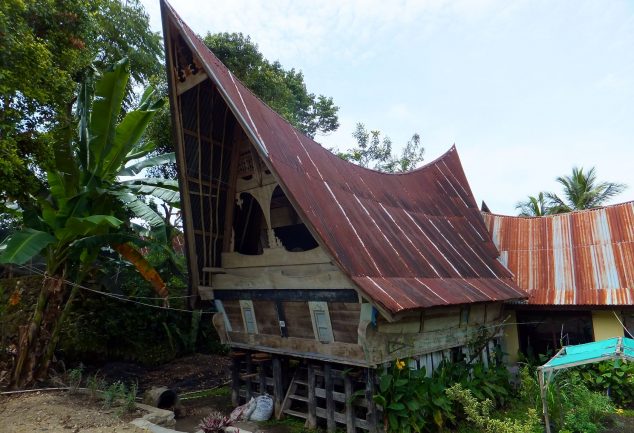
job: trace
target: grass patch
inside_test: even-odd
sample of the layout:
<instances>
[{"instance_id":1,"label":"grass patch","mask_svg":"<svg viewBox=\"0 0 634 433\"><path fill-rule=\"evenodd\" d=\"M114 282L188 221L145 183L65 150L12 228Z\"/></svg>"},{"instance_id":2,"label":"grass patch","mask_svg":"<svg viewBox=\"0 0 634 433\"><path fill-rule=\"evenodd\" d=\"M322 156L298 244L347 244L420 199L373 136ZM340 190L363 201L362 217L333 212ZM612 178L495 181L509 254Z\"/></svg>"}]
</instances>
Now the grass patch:
<instances>
[{"instance_id":1,"label":"grass patch","mask_svg":"<svg viewBox=\"0 0 634 433\"><path fill-rule=\"evenodd\" d=\"M223 386L221 387L213 388L204 390L196 391L180 394L180 400L182 401L195 399L208 397L231 396L231 389L227 386Z\"/></svg>"}]
</instances>

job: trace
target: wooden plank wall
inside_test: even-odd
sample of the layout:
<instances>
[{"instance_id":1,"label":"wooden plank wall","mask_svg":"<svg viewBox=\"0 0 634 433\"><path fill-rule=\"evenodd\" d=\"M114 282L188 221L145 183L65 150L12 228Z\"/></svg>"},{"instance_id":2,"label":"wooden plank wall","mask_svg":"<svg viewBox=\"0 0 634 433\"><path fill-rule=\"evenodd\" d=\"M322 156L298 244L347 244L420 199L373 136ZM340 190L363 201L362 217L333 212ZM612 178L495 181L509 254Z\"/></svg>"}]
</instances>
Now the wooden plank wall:
<instances>
[{"instance_id":1,"label":"wooden plank wall","mask_svg":"<svg viewBox=\"0 0 634 433\"><path fill-rule=\"evenodd\" d=\"M315 339L310 312L307 302L295 302L287 301L281 303L285 314L288 336L298 338Z\"/></svg>"},{"instance_id":2,"label":"wooden plank wall","mask_svg":"<svg viewBox=\"0 0 634 433\"><path fill-rule=\"evenodd\" d=\"M361 304L357 303L337 303L333 302L328 304L329 313L335 341L356 344L358 339L358 327L360 315Z\"/></svg>"}]
</instances>

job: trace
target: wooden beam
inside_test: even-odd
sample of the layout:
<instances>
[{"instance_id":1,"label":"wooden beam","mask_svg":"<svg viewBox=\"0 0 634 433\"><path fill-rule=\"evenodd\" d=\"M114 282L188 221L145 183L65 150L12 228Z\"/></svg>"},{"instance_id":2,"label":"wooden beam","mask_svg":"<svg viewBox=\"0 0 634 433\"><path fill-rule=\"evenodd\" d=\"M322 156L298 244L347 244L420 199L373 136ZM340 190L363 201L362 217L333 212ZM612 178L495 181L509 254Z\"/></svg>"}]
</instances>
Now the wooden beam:
<instances>
[{"instance_id":1,"label":"wooden beam","mask_svg":"<svg viewBox=\"0 0 634 433\"><path fill-rule=\"evenodd\" d=\"M357 298L356 291L349 289L336 289L312 290L306 289L296 290L289 289L285 290L215 290L215 298L222 300L244 300L248 299L253 300L284 301L310 301L333 302L356 302Z\"/></svg>"},{"instance_id":2,"label":"wooden beam","mask_svg":"<svg viewBox=\"0 0 634 433\"><path fill-rule=\"evenodd\" d=\"M345 409L346 433L356 433L356 429L355 412L353 405L353 388L352 381L349 375L345 374L343 379L344 381L345 403Z\"/></svg>"},{"instance_id":3,"label":"wooden beam","mask_svg":"<svg viewBox=\"0 0 634 433\"><path fill-rule=\"evenodd\" d=\"M333 397L334 386L333 382L333 378L331 372L331 364L327 362L324 366L323 370L325 386L326 402L327 424L327 429L328 433L334 433L336 429L336 425L334 416L335 408L335 403Z\"/></svg>"},{"instance_id":4,"label":"wooden beam","mask_svg":"<svg viewBox=\"0 0 634 433\"><path fill-rule=\"evenodd\" d=\"M180 95L191 89L207 79L208 77L206 73L202 71L194 75L189 75L185 82L177 83L177 94Z\"/></svg>"},{"instance_id":5,"label":"wooden beam","mask_svg":"<svg viewBox=\"0 0 634 433\"><path fill-rule=\"evenodd\" d=\"M283 306L282 302L280 300L276 300L275 303L276 310L280 329L280 335L283 337L288 337L288 333L287 328L285 312Z\"/></svg>"},{"instance_id":6,"label":"wooden beam","mask_svg":"<svg viewBox=\"0 0 634 433\"><path fill-rule=\"evenodd\" d=\"M233 224L233 218L235 203L235 198L236 184L238 173L239 152L240 144L238 138L242 130L239 128L234 128L232 143L231 158L228 180L227 198L226 203L224 223L224 234L222 252L230 252Z\"/></svg>"},{"instance_id":7,"label":"wooden beam","mask_svg":"<svg viewBox=\"0 0 634 433\"><path fill-rule=\"evenodd\" d=\"M248 353L246 357L246 373L247 373L245 381L246 389L246 400L249 401L253 395L251 375L252 373L252 360L251 353Z\"/></svg>"},{"instance_id":8,"label":"wooden beam","mask_svg":"<svg viewBox=\"0 0 634 433\"><path fill-rule=\"evenodd\" d=\"M258 364L259 382L259 389L260 395L268 394L267 393L267 389L266 364L268 364L264 361L260 361Z\"/></svg>"},{"instance_id":9,"label":"wooden beam","mask_svg":"<svg viewBox=\"0 0 634 433\"><path fill-rule=\"evenodd\" d=\"M281 413L284 397L285 396L283 384L282 364L279 356L273 356L272 361L273 384L274 406L274 411L277 419L277 414Z\"/></svg>"},{"instance_id":10,"label":"wooden beam","mask_svg":"<svg viewBox=\"0 0 634 433\"><path fill-rule=\"evenodd\" d=\"M162 3L161 8L165 51L166 55L166 72L168 79L168 91L170 99L170 108L173 125L172 131L178 169L179 188L181 192L181 209L186 245L186 252L189 275L189 291L192 296L189 302L190 307L194 307L197 301L199 280L197 260L194 241L192 220L190 215L191 205L186 178L187 169L181 119L180 100L177 91L177 86L173 69L175 63L173 59L174 50L170 22L167 18L167 6Z\"/></svg>"},{"instance_id":11,"label":"wooden beam","mask_svg":"<svg viewBox=\"0 0 634 433\"><path fill-rule=\"evenodd\" d=\"M365 397L368 403L368 407L366 420L369 424L371 433L378 433L380 430L378 424L378 417L376 405L373 399L375 393L374 374L374 370L370 368L365 369L366 377Z\"/></svg>"},{"instance_id":12,"label":"wooden beam","mask_svg":"<svg viewBox=\"0 0 634 433\"><path fill-rule=\"evenodd\" d=\"M232 377L231 390L231 400L234 407L240 406L240 399L239 395L240 385L240 371L242 360L240 357L233 357L232 360L231 379Z\"/></svg>"},{"instance_id":13,"label":"wooden beam","mask_svg":"<svg viewBox=\"0 0 634 433\"><path fill-rule=\"evenodd\" d=\"M309 428L314 429L317 427L317 421L316 410L317 402L315 392L315 387L316 383L315 376L315 369L314 365L310 362L308 362L308 368L307 366L308 374L307 380L308 398L308 411L307 424Z\"/></svg>"},{"instance_id":14,"label":"wooden beam","mask_svg":"<svg viewBox=\"0 0 634 433\"><path fill-rule=\"evenodd\" d=\"M200 180L191 176L188 176L187 179L190 182L207 186L207 187L216 188L218 187L218 182L214 182L206 180ZM220 185L220 189L225 190L227 189L227 187L221 184ZM203 194L206 196L209 194Z\"/></svg>"}]
</instances>

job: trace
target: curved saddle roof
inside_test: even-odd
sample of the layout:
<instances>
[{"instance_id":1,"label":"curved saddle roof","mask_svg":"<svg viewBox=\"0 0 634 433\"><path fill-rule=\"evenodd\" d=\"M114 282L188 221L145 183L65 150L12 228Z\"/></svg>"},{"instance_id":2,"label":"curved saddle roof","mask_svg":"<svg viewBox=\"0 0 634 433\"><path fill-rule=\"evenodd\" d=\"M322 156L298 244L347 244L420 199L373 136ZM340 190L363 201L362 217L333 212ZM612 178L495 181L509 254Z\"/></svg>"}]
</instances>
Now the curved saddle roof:
<instances>
[{"instance_id":1,"label":"curved saddle roof","mask_svg":"<svg viewBox=\"0 0 634 433\"><path fill-rule=\"evenodd\" d=\"M213 54L166 3L168 16L203 63L203 67L295 207L320 244L367 297L392 314L427 307L524 298L526 294L513 283L511 273L495 259L499 254L487 231L465 176L455 146L436 160L414 171L401 174L387 174L363 168L343 160L297 130L248 90Z\"/></svg>"},{"instance_id":2,"label":"curved saddle roof","mask_svg":"<svg viewBox=\"0 0 634 433\"><path fill-rule=\"evenodd\" d=\"M634 298L634 201L595 209L540 217L527 217L505 216L483 213L485 223L502 255L501 259L514 274L518 285L529 292L529 304L546 305L632 305Z\"/></svg>"}]
</instances>

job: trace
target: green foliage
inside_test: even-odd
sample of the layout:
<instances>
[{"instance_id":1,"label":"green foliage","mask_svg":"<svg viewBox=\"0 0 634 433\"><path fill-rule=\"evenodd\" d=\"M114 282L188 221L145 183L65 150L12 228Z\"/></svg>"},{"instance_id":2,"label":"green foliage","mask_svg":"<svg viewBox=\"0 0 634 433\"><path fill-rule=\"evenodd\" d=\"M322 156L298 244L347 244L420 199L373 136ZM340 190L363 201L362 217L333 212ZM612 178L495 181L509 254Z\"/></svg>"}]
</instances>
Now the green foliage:
<instances>
[{"instance_id":1,"label":"green foliage","mask_svg":"<svg viewBox=\"0 0 634 433\"><path fill-rule=\"evenodd\" d=\"M540 424L535 409L529 409L525 420L502 420L494 418L491 412L494 407L493 401L486 399L482 401L475 398L472 394L470 390L463 388L461 384L456 384L446 390L446 394L451 400L459 402L462 406L466 415L468 421L474 424L482 433L536 433L541 432Z\"/></svg>"},{"instance_id":2,"label":"green foliage","mask_svg":"<svg viewBox=\"0 0 634 433\"><path fill-rule=\"evenodd\" d=\"M145 365L156 365L170 361L176 357L194 352L221 353L226 349L220 343L208 315L156 309L89 293L81 293L71 311L60 342L60 349L68 362L98 362L103 359L139 362ZM162 306L162 299L157 299L151 285L140 276L132 266L121 260L113 257L103 264L100 275L94 275L105 290L149 304ZM159 247L149 247L145 258L161 275L172 275L166 282L170 295L175 297L169 304L175 308L187 308L187 298L178 298L187 295L186 277L182 272L184 257L170 255Z\"/></svg>"},{"instance_id":3,"label":"green foliage","mask_svg":"<svg viewBox=\"0 0 634 433\"><path fill-rule=\"evenodd\" d=\"M594 166L585 173L583 168L573 167L571 175L559 176L556 180L563 188L563 198L553 192L540 192L537 197L529 196L527 201L518 202L516 206L522 216L540 216L570 212L576 210L590 209L602 206L608 201L625 190L626 184L611 182L598 182Z\"/></svg>"},{"instance_id":4,"label":"green foliage","mask_svg":"<svg viewBox=\"0 0 634 433\"><path fill-rule=\"evenodd\" d=\"M0 202L8 199L23 200L36 193L46 184L42 170L50 169L54 163L53 149L72 120L72 110L77 84L85 79L93 62L99 69L125 56L130 58L135 83L143 82L150 76L161 72L160 59L162 52L159 35L150 31L148 18L138 0L123 2L119 0L8 0L0 3L0 43L4 58L0 65ZM130 86L127 93L130 103Z\"/></svg>"},{"instance_id":5,"label":"green foliage","mask_svg":"<svg viewBox=\"0 0 634 433\"><path fill-rule=\"evenodd\" d=\"M556 431L572 433L599 433L602 429L602 424L610 413L614 412L614 406L606 395L592 391L583 383L583 379L573 371L567 371L559 374L550 381L547 388L546 396L551 423L553 423ZM542 406L539 388L535 373L531 372L529 368L525 367L521 370L521 383L520 394L528 403L533 404L536 409L541 411Z\"/></svg>"},{"instance_id":6,"label":"green foliage","mask_svg":"<svg viewBox=\"0 0 634 433\"><path fill-rule=\"evenodd\" d=\"M231 394L231 389L227 386L218 387L205 390L195 391L184 393L178 394L181 401L191 400L200 398L213 397L223 396L224 397L229 397Z\"/></svg>"},{"instance_id":7,"label":"green foliage","mask_svg":"<svg viewBox=\"0 0 634 433\"><path fill-rule=\"evenodd\" d=\"M69 392L72 394L76 393L81 383L83 375L83 367L79 367L69 370L67 373L69 388Z\"/></svg>"},{"instance_id":8,"label":"green foliage","mask_svg":"<svg viewBox=\"0 0 634 433\"><path fill-rule=\"evenodd\" d=\"M278 61L270 62L260 53L257 44L251 41L250 37L239 33L222 33L212 34L208 33L204 38L204 42L214 53L233 73L238 78L262 100L294 126L312 138L319 133L326 133L336 130L339 126L337 114L339 108L334 105L332 98L321 95L317 96L307 91L302 72L294 69L286 70Z\"/></svg>"},{"instance_id":9,"label":"green foliage","mask_svg":"<svg viewBox=\"0 0 634 433\"><path fill-rule=\"evenodd\" d=\"M106 384L104 380L98 376L98 373L93 375L89 375L86 381L86 387L89 391L90 396L91 400L96 400L96 399L101 391L106 388Z\"/></svg>"},{"instance_id":10,"label":"green foliage","mask_svg":"<svg viewBox=\"0 0 634 433\"><path fill-rule=\"evenodd\" d=\"M545 197L543 192L541 192L535 197L530 195L526 201L517 202L516 209L520 211L519 216L542 216L546 215L550 213L549 205L548 201Z\"/></svg>"},{"instance_id":11,"label":"green foliage","mask_svg":"<svg viewBox=\"0 0 634 433\"><path fill-rule=\"evenodd\" d=\"M634 363L626 362L619 360L612 361L604 361L600 363L583 366L571 371L570 375L581 380L589 389L608 395L613 402L620 407L631 406L634 401Z\"/></svg>"},{"instance_id":12,"label":"green foliage","mask_svg":"<svg viewBox=\"0 0 634 433\"><path fill-rule=\"evenodd\" d=\"M385 136L381 137L381 132L377 130L367 131L365 127L362 123L357 123L356 128L352 135L357 142L357 146L344 152L339 152L338 155L341 158L361 166L384 172L405 172L414 169L424 158L424 148L421 143L419 134L415 133L407 143L403 151L400 155L394 155L392 151L392 142L389 137Z\"/></svg>"},{"instance_id":13,"label":"green foliage","mask_svg":"<svg viewBox=\"0 0 634 433\"><path fill-rule=\"evenodd\" d=\"M468 363L465 359L455 362L443 361L430 377L426 377L426 369L414 370L409 369L406 362L398 360L391 366L384 369L379 378L379 391L374 398L377 404L381 405L385 414L388 432L430 432L441 431L449 425L455 424L459 412L445 391L451 384L459 383L470 392L501 404L507 401L510 393L510 388L508 372L503 364L492 361L487 369L482 362Z\"/></svg>"},{"instance_id":14,"label":"green foliage","mask_svg":"<svg viewBox=\"0 0 634 433\"><path fill-rule=\"evenodd\" d=\"M4 263L23 263L31 259L44 250L47 258L47 270L51 275L70 272L68 265L73 264L76 275L81 273L103 244L90 248L80 241L86 238L101 238L105 235L120 232L131 211L137 217L144 219L154 226L157 236L166 236L163 221L138 198L137 194L156 193L158 188L177 191L177 186L173 184L152 182L149 189L142 189L139 184L116 183L117 175L130 160L146 155L153 148L141 140L143 131L162 102L153 98L151 90L145 92L137 109L129 112L119 121L128 78L127 61L121 61L94 83L90 80L85 82L78 100L79 124L79 136L73 141L69 132L67 140L56 144L55 153L55 168L46 172L50 188L48 192L20 204L24 210L27 228L10 236L0 260ZM112 238L115 243L126 242L122 237Z\"/></svg>"}]
</instances>

